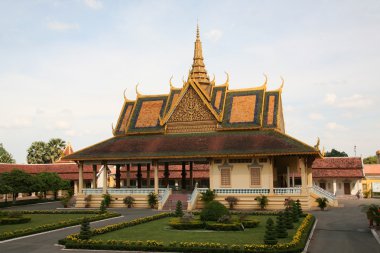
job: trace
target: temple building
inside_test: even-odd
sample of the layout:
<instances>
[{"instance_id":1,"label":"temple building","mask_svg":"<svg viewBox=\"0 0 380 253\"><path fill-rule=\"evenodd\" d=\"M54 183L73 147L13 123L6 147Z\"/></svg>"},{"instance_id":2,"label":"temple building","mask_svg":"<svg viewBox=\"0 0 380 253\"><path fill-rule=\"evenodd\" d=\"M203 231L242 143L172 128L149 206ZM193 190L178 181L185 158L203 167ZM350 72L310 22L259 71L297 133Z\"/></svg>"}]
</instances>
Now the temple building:
<instances>
[{"instance_id":1,"label":"temple building","mask_svg":"<svg viewBox=\"0 0 380 253\"><path fill-rule=\"evenodd\" d=\"M318 146L310 146L286 134L282 102L283 82L277 90L267 90L267 78L261 86L244 89L229 89L228 73L225 83L216 86L215 79L211 80L205 67L199 31L197 26L193 63L187 79L180 88L170 86L170 94L154 95L144 95L139 93L136 86L137 98L131 101L125 97L119 118L113 130L113 137L64 157L63 160L75 161L79 168L79 193L77 197L77 207L85 206L89 195L92 195L90 206L99 206L102 194L107 193L112 195L111 206L122 206L123 196L134 195L139 207L147 206L146 198L148 193L153 191L159 195L159 209L164 208L166 203L176 191L189 195L188 210L202 207L202 203L199 199L200 193L210 188L216 191L218 201L227 204L224 200L226 196L238 196L237 208L256 208L257 204L254 198L259 195L268 195L270 209L282 208L285 198L300 199L304 208L310 208L314 196L324 195L323 189L313 186L312 171L312 162L322 156ZM102 177L103 183L101 189L96 187L84 189L82 181L83 167L89 165L100 165L106 168L115 166L115 187L109 188L107 184L109 173L103 173ZM200 182L193 178L199 167L207 170L206 180ZM180 180L171 181L172 166L180 166ZM122 177L126 178L124 183L120 183ZM135 184L130 182L135 175ZM159 170L164 172L159 176Z\"/></svg>"}]
</instances>

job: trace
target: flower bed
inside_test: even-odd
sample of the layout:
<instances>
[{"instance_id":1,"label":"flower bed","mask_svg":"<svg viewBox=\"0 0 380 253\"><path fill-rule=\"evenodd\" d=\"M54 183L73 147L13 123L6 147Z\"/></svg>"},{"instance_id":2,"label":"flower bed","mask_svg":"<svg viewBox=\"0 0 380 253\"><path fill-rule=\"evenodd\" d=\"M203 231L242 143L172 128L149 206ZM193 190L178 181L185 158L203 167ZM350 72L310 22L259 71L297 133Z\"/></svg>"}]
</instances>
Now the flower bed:
<instances>
[{"instance_id":1,"label":"flower bed","mask_svg":"<svg viewBox=\"0 0 380 253\"><path fill-rule=\"evenodd\" d=\"M65 245L66 248L91 249L114 250L148 251L194 252L247 252L251 253L256 252L301 252L306 244L307 239L315 220L314 216L308 214L301 224L293 237L291 242L287 243L280 243L276 245L252 244L231 244L215 243L193 242L173 242L165 244L164 242L153 240L140 241L118 240L97 240L93 239L87 240L81 240L78 238L78 234L73 234L60 241L60 243ZM97 235L140 224L167 217L172 216L172 213L162 213L160 214L127 222L108 226L93 230L93 235Z\"/></svg>"},{"instance_id":2,"label":"flower bed","mask_svg":"<svg viewBox=\"0 0 380 253\"><path fill-rule=\"evenodd\" d=\"M38 233L51 230L57 229L59 228L72 226L80 224L84 218L78 218L76 219L71 219L63 221L57 221L56 223L46 224L38 226L32 227L28 227L21 229L17 229L13 231L9 231L0 233L0 240L4 240L22 236ZM94 216L88 217L89 221L95 221L104 219L114 217L120 216L120 214L112 212L101 213L98 211L87 211L83 210L67 211L61 211L37 210L35 211L21 211L21 213L26 214L48 214L52 215L57 214L94 214ZM11 210L7 212L12 212Z\"/></svg>"}]
</instances>

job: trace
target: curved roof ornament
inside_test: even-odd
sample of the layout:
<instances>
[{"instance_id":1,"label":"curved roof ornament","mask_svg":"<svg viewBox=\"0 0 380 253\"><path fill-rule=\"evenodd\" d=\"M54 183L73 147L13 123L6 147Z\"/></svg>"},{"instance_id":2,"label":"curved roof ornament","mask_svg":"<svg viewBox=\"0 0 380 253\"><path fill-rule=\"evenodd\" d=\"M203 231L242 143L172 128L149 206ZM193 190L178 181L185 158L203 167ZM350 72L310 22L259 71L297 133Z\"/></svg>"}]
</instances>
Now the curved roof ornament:
<instances>
[{"instance_id":1,"label":"curved roof ornament","mask_svg":"<svg viewBox=\"0 0 380 253\"><path fill-rule=\"evenodd\" d=\"M113 135L115 135L115 130L112 122L111 125Z\"/></svg>"},{"instance_id":2,"label":"curved roof ornament","mask_svg":"<svg viewBox=\"0 0 380 253\"><path fill-rule=\"evenodd\" d=\"M265 80L262 86L262 87L266 89L268 80L268 76L264 73L263 74L265 78Z\"/></svg>"},{"instance_id":3,"label":"curved roof ornament","mask_svg":"<svg viewBox=\"0 0 380 253\"><path fill-rule=\"evenodd\" d=\"M135 87L135 91L137 95L137 96L141 96L143 94L139 93L138 89L139 83L137 83Z\"/></svg>"},{"instance_id":4,"label":"curved roof ornament","mask_svg":"<svg viewBox=\"0 0 380 253\"><path fill-rule=\"evenodd\" d=\"M175 88L172 84L173 75L172 75L169 81L170 87L170 89L174 89Z\"/></svg>"},{"instance_id":5,"label":"curved roof ornament","mask_svg":"<svg viewBox=\"0 0 380 253\"><path fill-rule=\"evenodd\" d=\"M127 88L126 87L123 93L124 97L125 102L126 101L128 101L128 99L126 95Z\"/></svg>"},{"instance_id":6,"label":"curved roof ornament","mask_svg":"<svg viewBox=\"0 0 380 253\"><path fill-rule=\"evenodd\" d=\"M213 74L213 78L211 82L211 86L212 84L214 87L215 83L215 74Z\"/></svg>"},{"instance_id":7,"label":"curved roof ornament","mask_svg":"<svg viewBox=\"0 0 380 253\"><path fill-rule=\"evenodd\" d=\"M314 148L319 150L320 140L320 139L321 138L317 137L317 142L315 146L314 144Z\"/></svg>"},{"instance_id":8,"label":"curved roof ornament","mask_svg":"<svg viewBox=\"0 0 380 253\"><path fill-rule=\"evenodd\" d=\"M182 79L183 85L183 87L186 83L186 82L184 78L184 75Z\"/></svg>"},{"instance_id":9,"label":"curved roof ornament","mask_svg":"<svg viewBox=\"0 0 380 253\"><path fill-rule=\"evenodd\" d=\"M225 70L226 78L225 85L227 85L228 87L229 83L229 75Z\"/></svg>"}]
</instances>

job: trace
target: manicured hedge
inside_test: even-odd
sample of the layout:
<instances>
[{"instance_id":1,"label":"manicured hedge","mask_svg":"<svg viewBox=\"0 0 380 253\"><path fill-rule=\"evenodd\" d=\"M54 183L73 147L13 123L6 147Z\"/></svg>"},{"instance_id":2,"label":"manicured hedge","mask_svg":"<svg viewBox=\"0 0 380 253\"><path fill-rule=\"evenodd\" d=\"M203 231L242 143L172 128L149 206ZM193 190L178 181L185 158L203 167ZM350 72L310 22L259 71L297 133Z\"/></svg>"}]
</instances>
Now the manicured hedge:
<instances>
[{"instance_id":1,"label":"manicured hedge","mask_svg":"<svg viewBox=\"0 0 380 253\"><path fill-rule=\"evenodd\" d=\"M169 226L174 229L182 230L201 229L205 228L205 223L199 220L195 220L188 222L182 222L181 223L180 218L172 218L169 222Z\"/></svg>"},{"instance_id":2,"label":"manicured hedge","mask_svg":"<svg viewBox=\"0 0 380 253\"><path fill-rule=\"evenodd\" d=\"M243 227L241 225L241 223L236 222L230 223L226 223L210 222L206 222L206 224L205 228L209 230L224 231L238 231L243 230Z\"/></svg>"},{"instance_id":3,"label":"manicured hedge","mask_svg":"<svg viewBox=\"0 0 380 253\"><path fill-rule=\"evenodd\" d=\"M58 199L59 200L47 199L28 199L26 200L19 200L14 203L12 201L4 202L0 202L0 208L8 207L13 206L26 205L40 203L52 202L57 201L61 201Z\"/></svg>"},{"instance_id":4,"label":"manicured hedge","mask_svg":"<svg viewBox=\"0 0 380 253\"><path fill-rule=\"evenodd\" d=\"M64 221L56 222L58 223L47 224L35 227L30 227L23 229L17 229L17 230L0 233L0 240L4 240L22 236L43 232L60 228L72 226L76 225L81 224L83 218L79 218L77 219L72 219ZM102 214L97 211L87 211L83 210L69 211L59 211L40 210L36 211L20 211L24 214L52 214L50 215L59 214L97 214L91 217L86 217L90 222L94 221L120 216L120 213L108 212Z\"/></svg>"},{"instance_id":5,"label":"manicured hedge","mask_svg":"<svg viewBox=\"0 0 380 253\"><path fill-rule=\"evenodd\" d=\"M0 220L0 224L5 225L14 224L18 224L27 223L31 221L31 218L30 217L26 217L12 218L4 217L6 218L1 218Z\"/></svg>"},{"instance_id":6,"label":"manicured hedge","mask_svg":"<svg viewBox=\"0 0 380 253\"><path fill-rule=\"evenodd\" d=\"M258 226L260 222L261 221L255 220L246 220L242 221L242 223L245 229L246 228L254 228Z\"/></svg>"},{"instance_id":7,"label":"manicured hedge","mask_svg":"<svg viewBox=\"0 0 380 253\"><path fill-rule=\"evenodd\" d=\"M207 253L211 252L216 253L228 252L231 253L278 252L283 252L298 253L303 251L312 227L315 221L314 215L308 214L299 227L291 242L287 243L282 243L274 245L256 244L247 244L241 245L237 244L231 245L227 244L215 243L185 242L172 242L168 244L164 244L163 242L151 240L143 241L113 240L82 240L78 239L79 233L70 235L64 239L59 241L60 244L64 244L66 248L87 249L110 250L150 251L161 252L165 251L174 252L190 252ZM101 234L155 220L171 216L171 213L163 213L156 215L127 222L116 224L93 230L93 235Z\"/></svg>"}]
</instances>

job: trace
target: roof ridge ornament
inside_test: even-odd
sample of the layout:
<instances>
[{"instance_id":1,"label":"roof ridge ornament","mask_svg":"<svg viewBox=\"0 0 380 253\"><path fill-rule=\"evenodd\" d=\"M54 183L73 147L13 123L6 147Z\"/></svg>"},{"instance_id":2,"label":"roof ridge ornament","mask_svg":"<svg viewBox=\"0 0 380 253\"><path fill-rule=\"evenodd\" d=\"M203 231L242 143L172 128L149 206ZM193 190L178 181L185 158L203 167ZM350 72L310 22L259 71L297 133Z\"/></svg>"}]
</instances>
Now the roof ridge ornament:
<instances>
[{"instance_id":1,"label":"roof ridge ornament","mask_svg":"<svg viewBox=\"0 0 380 253\"><path fill-rule=\"evenodd\" d=\"M226 75L226 80L224 85L229 86L229 75L225 70L224 72Z\"/></svg>"},{"instance_id":2,"label":"roof ridge ornament","mask_svg":"<svg viewBox=\"0 0 380 253\"><path fill-rule=\"evenodd\" d=\"M169 81L170 87L170 89L174 89L175 88L172 83L173 75L172 75Z\"/></svg>"},{"instance_id":3,"label":"roof ridge ornament","mask_svg":"<svg viewBox=\"0 0 380 253\"><path fill-rule=\"evenodd\" d=\"M139 83L137 83L135 87L135 91L138 97L143 95L138 91L138 89Z\"/></svg>"},{"instance_id":4,"label":"roof ridge ornament","mask_svg":"<svg viewBox=\"0 0 380 253\"><path fill-rule=\"evenodd\" d=\"M319 150L320 140L319 136L318 138L317 136L317 142L315 146L314 144L314 148L318 150Z\"/></svg>"},{"instance_id":5,"label":"roof ridge ornament","mask_svg":"<svg viewBox=\"0 0 380 253\"><path fill-rule=\"evenodd\" d=\"M131 101L127 98L126 94L127 88L125 88L123 93L124 97L125 102L126 101Z\"/></svg>"},{"instance_id":6,"label":"roof ridge ornament","mask_svg":"<svg viewBox=\"0 0 380 253\"><path fill-rule=\"evenodd\" d=\"M213 78L211 82L211 85L215 86L215 74L213 74Z\"/></svg>"},{"instance_id":7,"label":"roof ridge ornament","mask_svg":"<svg viewBox=\"0 0 380 253\"><path fill-rule=\"evenodd\" d=\"M263 74L265 78L265 80L262 86L266 89L268 80L268 76L264 73Z\"/></svg>"}]
</instances>

